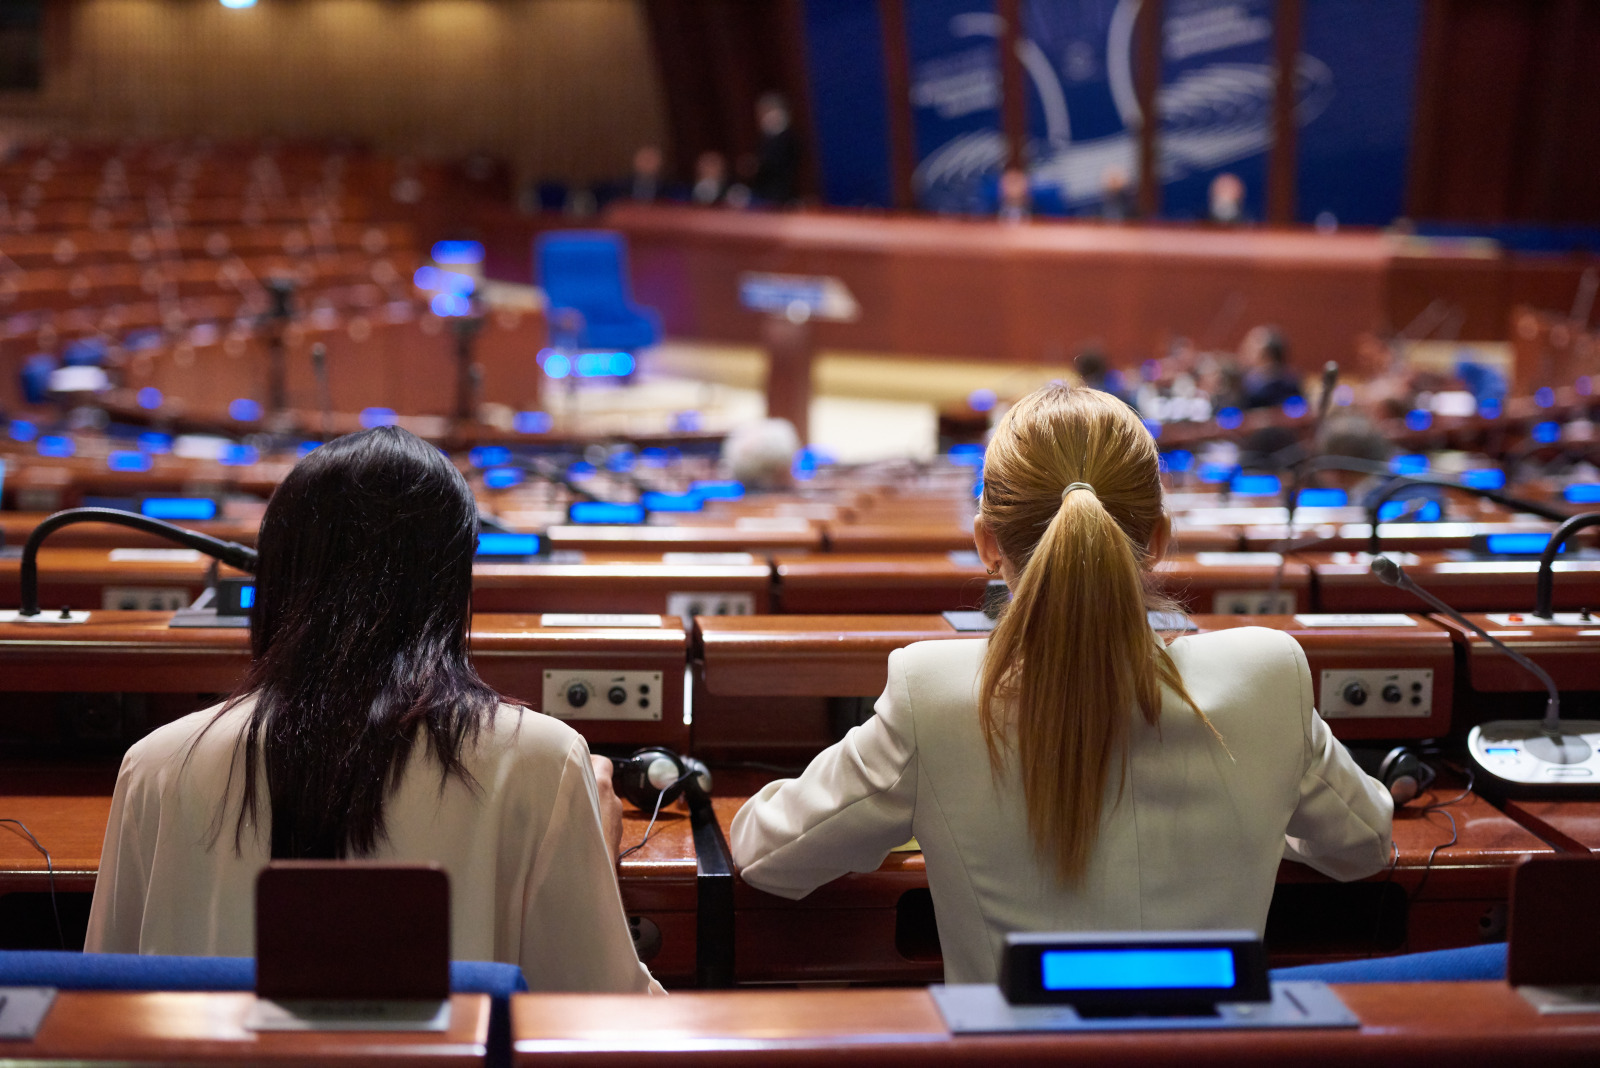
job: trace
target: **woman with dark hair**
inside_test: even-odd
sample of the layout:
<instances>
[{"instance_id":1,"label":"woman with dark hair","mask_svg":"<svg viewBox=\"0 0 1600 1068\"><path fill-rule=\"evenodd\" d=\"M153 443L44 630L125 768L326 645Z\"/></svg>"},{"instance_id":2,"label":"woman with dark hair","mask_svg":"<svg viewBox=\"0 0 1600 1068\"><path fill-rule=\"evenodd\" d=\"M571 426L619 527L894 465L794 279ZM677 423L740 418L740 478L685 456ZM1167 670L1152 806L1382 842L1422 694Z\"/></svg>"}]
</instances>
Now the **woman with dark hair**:
<instances>
[{"instance_id":1,"label":"woman with dark hair","mask_svg":"<svg viewBox=\"0 0 1600 1068\"><path fill-rule=\"evenodd\" d=\"M610 789L609 764L592 762L583 738L561 722L504 702L474 671L468 654L471 578L477 523L476 505L464 478L438 450L400 428L383 427L337 439L304 458L277 489L263 519L251 622L252 664L241 687L223 704L162 726L128 750L117 781L85 945L89 951L213 955L252 955L254 878L269 859L360 858L438 863L451 877L453 954L459 959L517 962L534 989L620 991L659 989L634 952L613 869L621 811Z\"/></svg>"}]
</instances>

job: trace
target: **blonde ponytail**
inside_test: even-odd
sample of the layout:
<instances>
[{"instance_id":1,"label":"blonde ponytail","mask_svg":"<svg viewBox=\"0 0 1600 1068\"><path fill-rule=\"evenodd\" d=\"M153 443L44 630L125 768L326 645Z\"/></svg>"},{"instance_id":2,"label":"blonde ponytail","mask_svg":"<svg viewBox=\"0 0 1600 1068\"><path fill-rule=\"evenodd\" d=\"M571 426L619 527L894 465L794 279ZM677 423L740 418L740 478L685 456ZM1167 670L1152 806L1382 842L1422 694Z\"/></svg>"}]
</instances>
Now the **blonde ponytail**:
<instances>
[{"instance_id":1,"label":"blonde ponytail","mask_svg":"<svg viewBox=\"0 0 1600 1068\"><path fill-rule=\"evenodd\" d=\"M1117 399L1093 390L1050 386L1020 401L1003 419L990 446L984 473L983 516L1016 575L1012 598L991 635L982 673L979 708L992 766L998 773L1008 748L1015 750L1032 838L1041 856L1051 857L1060 880L1069 884L1081 879L1095 847L1112 762L1124 773L1131 715L1135 708L1152 725L1160 715L1163 684L1205 719L1188 695L1166 649L1151 631L1145 613L1155 600L1148 586L1150 542L1163 522L1158 460L1153 440L1133 412Z\"/></svg>"}]
</instances>

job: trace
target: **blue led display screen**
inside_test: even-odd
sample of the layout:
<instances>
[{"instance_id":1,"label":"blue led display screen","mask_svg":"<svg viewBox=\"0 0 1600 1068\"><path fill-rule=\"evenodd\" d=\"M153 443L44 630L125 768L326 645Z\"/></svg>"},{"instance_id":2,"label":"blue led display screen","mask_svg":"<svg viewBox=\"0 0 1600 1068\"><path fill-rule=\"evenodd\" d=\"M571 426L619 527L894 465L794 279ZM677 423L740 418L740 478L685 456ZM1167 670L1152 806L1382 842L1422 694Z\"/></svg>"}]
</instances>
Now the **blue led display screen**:
<instances>
[{"instance_id":1,"label":"blue led display screen","mask_svg":"<svg viewBox=\"0 0 1600 1068\"><path fill-rule=\"evenodd\" d=\"M1417 506L1415 500L1397 501L1391 500L1380 505L1378 516L1381 522L1403 519L1415 522L1430 522L1439 521L1442 517L1442 508L1438 501L1428 500Z\"/></svg>"},{"instance_id":2,"label":"blue led display screen","mask_svg":"<svg viewBox=\"0 0 1600 1068\"><path fill-rule=\"evenodd\" d=\"M702 497L735 500L740 499L744 496L745 488L741 482L732 480L699 480L691 482L690 489Z\"/></svg>"},{"instance_id":3,"label":"blue led display screen","mask_svg":"<svg viewBox=\"0 0 1600 1068\"><path fill-rule=\"evenodd\" d=\"M203 498L174 497L176 498L146 498L140 505L140 513L148 517L171 521L183 520L196 521L212 520L216 517L218 509L215 499Z\"/></svg>"},{"instance_id":4,"label":"blue led display screen","mask_svg":"<svg viewBox=\"0 0 1600 1068\"><path fill-rule=\"evenodd\" d=\"M477 556L527 556L539 554L541 546L541 538L538 534L485 531L478 534Z\"/></svg>"},{"instance_id":5,"label":"blue led display screen","mask_svg":"<svg viewBox=\"0 0 1600 1068\"><path fill-rule=\"evenodd\" d=\"M1231 989L1236 985L1234 954L1229 949L1197 948L1193 949L1111 949L1046 951L1041 955L1042 987L1048 991L1090 990Z\"/></svg>"},{"instance_id":6,"label":"blue led display screen","mask_svg":"<svg viewBox=\"0 0 1600 1068\"><path fill-rule=\"evenodd\" d=\"M645 507L641 504L598 501L577 501L569 505L569 521L575 524L636 524L643 523L645 518Z\"/></svg>"},{"instance_id":7,"label":"blue led display screen","mask_svg":"<svg viewBox=\"0 0 1600 1068\"><path fill-rule=\"evenodd\" d=\"M1513 533L1494 533L1487 535L1485 540L1487 551L1496 554L1531 555L1542 553L1548 545L1550 539L1547 535L1536 532L1517 532Z\"/></svg>"},{"instance_id":8,"label":"blue led display screen","mask_svg":"<svg viewBox=\"0 0 1600 1068\"><path fill-rule=\"evenodd\" d=\"M1231 481L1231 491L1240 496L1272 496L1281 492L1281 484L1279 478L1273 475L1235 475Z\"/></svg>"},{"instance_id":9,"label":"blue led display screen","mask_svg":"<svg viewBox=\"0 0 1600 1068\"><path fill-rule=\"evenodd\" d=\"M1564 492L1564 499L1571 503L1600 503L1600 483L1575 483L1567 486Z\"/></svg>"},{"instance_id":10,"label":"blue led display screen","mask_svg":"<svg viewBox=\"0 0 1600 1068\"><path fill-rule=\"evenodd\" d=\"M239 594L239 604L241 608L246 609L252 608L255 602L255 587L252 585L245 585L240 587Z\"/></svg>"},{"instance_id":11,"label":"blue led display screen","mask_svg":"<svg viewBox=\"0 0 1600 1068\"><path fill-rule=\"evenodd\" d=\"M1348 494L1345 490L1334 488L1310 488L1301 490L1296 504L1301 507L1345 507L1348 503Z\"/></svg>"},{"instance_id":12,"label":"blue led display screen","mask_svg":"<svg viewBox=\"0 0 1600 1068\"><path fill-rule=\"evenodd\" d=\"M703 508L705 499L697 493L671 494L660 492L644 492L641 499L643 506L649 511L672 512L700 512Z\"/></svg>"}]
</instances>

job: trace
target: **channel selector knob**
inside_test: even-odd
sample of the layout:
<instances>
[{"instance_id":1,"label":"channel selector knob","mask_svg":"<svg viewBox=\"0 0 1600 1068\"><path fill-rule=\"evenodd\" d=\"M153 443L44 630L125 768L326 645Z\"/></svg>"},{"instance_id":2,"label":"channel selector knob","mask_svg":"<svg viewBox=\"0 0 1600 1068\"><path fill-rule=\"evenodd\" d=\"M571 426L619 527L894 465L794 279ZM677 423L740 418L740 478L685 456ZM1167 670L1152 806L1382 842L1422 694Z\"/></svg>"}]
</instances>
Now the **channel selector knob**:
<instances>
[{"instance_id":1,"label":"channel selector knob","mask_svg":"<svg viewBox=\"0 0 1600 1068\"><path fill-rule=\"evenodd\" d=\"M589 690L582 682L574 682L567 687L566 694L566 701L569 706L575 708L582 708L587 704L589 697Z\"/></svg>"},{"instance_id":2,"label":"channel selector knob","mask_svg":"<svg viewBox=\"0 0 1600 1068\"><path fill-rule=\"evenodd\" d=\"M1385 702L1393 704L1398 703L1402 700L1403 694L1401 689L1396 683L1388 683L1383 688L1381 695Z\"/></svg>"},{"instance_id":3,"label":"channel selector knob","mask_svg":"<svg viewBox=\"0 0 1600 1068\"><path fill-rule=\"evenodd\" d=\"M626 702L628 694L625 688L620 685L614 685L608 690L607 697L611 705L621 705Z\"/></svg>"},{"instance_id":4,"label":"channel selector knob","mask_svg":"<svg viewBox=\"0 0 1600 1068\"><path fill-rule=\"evenodd\" d=\"M1352 680L1343 687L1342 696L1345 703L1353 707L1358 707L1364 705L1368 699L1368 692L1364 684L1358 680Z\"/></svg>"}]
</instances>

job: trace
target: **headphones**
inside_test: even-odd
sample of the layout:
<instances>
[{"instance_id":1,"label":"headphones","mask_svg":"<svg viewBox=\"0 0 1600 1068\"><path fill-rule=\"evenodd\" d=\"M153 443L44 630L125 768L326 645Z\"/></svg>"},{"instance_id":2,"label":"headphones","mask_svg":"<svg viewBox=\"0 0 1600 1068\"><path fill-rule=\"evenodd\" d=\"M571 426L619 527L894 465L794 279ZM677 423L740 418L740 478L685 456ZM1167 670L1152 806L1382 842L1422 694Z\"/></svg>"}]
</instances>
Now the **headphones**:
<instances>
[{"instance_id":1,"label":"headphones","mask_svg":"<svg viewBox=\"0 0 1600 1068\"><path fill-rule=\"evenodd\" d=\"M1387 788L1397 807L1412 801L1430 787L1436 778L1436 771L1422 760L1416 752L1405 746L1397 746L1381 756L1374 750L1351 750L1352 755L1359 766Z\"/></svg>"},{"instance_id":2,"label":"headphones","mask_svg":"<svg viewBox=\"0 0 1600 1068\"><path fill-rule=\"evenodd\" d=\"M669 749L658 747L648 747L637 750L627 758L615 760L613 770L613 785L617 795L644 812L651 813L682 795L692 802L709 800L711 790L711 775L705 764L693 758L680 755Z\"/></svg>"}]
</instances>

